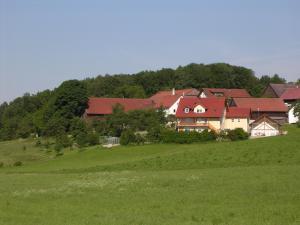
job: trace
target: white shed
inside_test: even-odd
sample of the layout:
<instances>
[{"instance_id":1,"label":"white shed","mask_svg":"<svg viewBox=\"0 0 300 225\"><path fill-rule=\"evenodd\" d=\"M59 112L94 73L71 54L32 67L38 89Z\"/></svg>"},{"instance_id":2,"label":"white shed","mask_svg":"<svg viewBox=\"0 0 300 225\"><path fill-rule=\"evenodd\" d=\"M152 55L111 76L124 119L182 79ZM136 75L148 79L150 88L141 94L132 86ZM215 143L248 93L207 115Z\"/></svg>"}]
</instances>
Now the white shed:
<instances>
[{"instance_id":1,"label":"white shed","mask_svg":"<svg viewBox=\"0 0 300 225\"><path fill-rule=\"evenodd\" d=\"M277 122L266 115L263 115L258 118L252 123L251 124L251 136L255 137L262 136L275 136L280 135L281 131L280 130L281 125Z\"/></svg>"}]
</instances>

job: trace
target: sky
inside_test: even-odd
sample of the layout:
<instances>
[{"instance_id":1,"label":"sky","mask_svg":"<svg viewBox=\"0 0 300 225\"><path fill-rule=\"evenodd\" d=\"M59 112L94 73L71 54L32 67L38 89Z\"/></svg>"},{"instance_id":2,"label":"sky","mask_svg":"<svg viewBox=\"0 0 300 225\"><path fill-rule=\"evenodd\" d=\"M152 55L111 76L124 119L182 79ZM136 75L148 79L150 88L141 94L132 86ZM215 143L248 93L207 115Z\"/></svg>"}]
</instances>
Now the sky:
<instances>
[{"instance_id":1,"label":"sky","mask_svg":"<svg viewBox=\"0 0 300 225\"><path fill-rule=\"evenodd\" d=\"M27 92L33 93L58 86L62 81L70 79L82 79L96 76L100 74L135 73L143 70L156 70L162 68L173 68L191 63L209 63L223 62L251 68L257 76L278 74L290 81L296 81L300 76L300 0L150 0L42 0L0 0L0 102L9 101Z\"/></svg>"}]
</instances>

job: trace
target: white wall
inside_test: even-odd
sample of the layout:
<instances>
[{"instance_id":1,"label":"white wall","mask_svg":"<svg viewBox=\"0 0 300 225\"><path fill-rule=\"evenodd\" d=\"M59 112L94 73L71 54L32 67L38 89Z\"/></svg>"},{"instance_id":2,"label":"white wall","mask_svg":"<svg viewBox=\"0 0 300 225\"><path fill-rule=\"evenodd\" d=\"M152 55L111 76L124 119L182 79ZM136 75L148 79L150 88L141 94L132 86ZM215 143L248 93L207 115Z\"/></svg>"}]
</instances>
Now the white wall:
<instances>
[{"instance_id":1,"label":"white wall","mask_svg":"<svg viewBox=\"0 0 300 225\"><path fill-rule=\"evenodd\" d=\"M262 122L251 130L251 136L257 137L258 136L274 136L279 135L279 130L275 128L268 123L266 122Z\"/></svg>"},{"instance_id":2,"label":"white wall","mask_svg":"<svg viewBox=\"0 0 300 225\"><path fill-rule=\"evenodd\" d=\"M289 124L296 123L297 123L299 119L297 118L299 117L294 116L294 107L293 107L289 110L288 115L288 120Z\"/></svg>"},{"instance_id":3,"label":"white wall","mask_svg":"<svg viewBox=\"0 0 300 225\"><path fill-rule=\"evenodd\" d=\"M171 115L175 115L179 104L179 102L182 97L183 96L179 97L175 103L169 108L165 110L166 116Z\"/></svg>"}]
</instances>

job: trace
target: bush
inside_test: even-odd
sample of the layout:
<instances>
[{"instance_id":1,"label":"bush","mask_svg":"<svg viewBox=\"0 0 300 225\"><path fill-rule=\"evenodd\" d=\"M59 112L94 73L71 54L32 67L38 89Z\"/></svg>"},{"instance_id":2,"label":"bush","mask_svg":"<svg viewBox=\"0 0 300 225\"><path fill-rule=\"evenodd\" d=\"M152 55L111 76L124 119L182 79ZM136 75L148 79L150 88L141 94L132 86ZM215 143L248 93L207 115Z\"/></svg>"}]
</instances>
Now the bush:
<instances>
[{"instance_id":1,"label":"bush","mask_svg":"<svg viewBox=\"0 0 300 225\"><path fill-rule=\"evenodd\" d=\"M41 142L40 138L37 138L35 145L36 147L40 147L42 143Z\"/></svg>"},{"instance_id":2,"label":"bush","mask_svg":"<svg viewBox=\"0 0 300 225\"><path fill-rule=\"evenodd\" d=\"M135 136L135 135L132 130L128 129L126 130L125 130L121 133L120 142L121 145L127 145L131 143L134 143L136 141Z\"/></svg>"},{"instance_id":3,"label":"bush","mask_svg":"<svg viewBox=\"0 0 300 225\"><path fill-rule=\"evenodd\" d=\"M0 162L0 168L4 167L4 163L2 162Z\"/></svg>"},{"instance_id":4,"label":"bush","mask_svg":"<svg viewBox=\"0 0 300 225\"><path fill-rule=\"evenodd\" d=\"M228 138L233 141L241 140L245 140L249 138L249 134L246 132L241 128L237 128L233 130L229 130L228 133Z\"/></svg>"},{"instance_id":5,"label":"bush","mask_svg":"<svg viewBox=\"0 0 300 225\"><path fill-rule=\"evenodd\" d=\"M22 162L21 161L17 161L12 165L15 166L22 166Z\"/></svg>"},{"instance_id":6,"label":"bush","mask_svg":"<svg viewBox=\"0 0 300 225\"><path fill-rule=\"evenodd\" d=\"M87 142L89 146L98 145L99 143L99 135L96 133L88 133L86 137Z\"/></svg>"},{"instance_id":7,"label":"bush","mask_svg":"<svg viewBox=\"0 0 300 225\"><path fill-rule=\"evenodd\" d=\"M138 144L144 144L145 140L145 139L141 134L137 133L135 136L135 142Z\"/></svg>"},{"instance_id":8,"label":"bush","mask_svg":"<svg viewBox=\"0 0 300 225\"><path fill-rule=\"evenodd\" d=\"M149 141L152 142L160 142L162 139L162 128L158 126L157 126L155 127L154 127L148 130L147 136L146 136Z\"/></svg>"},{"instance_id":9,"label":"bush","mask_svg":"<svg viewBox=\"0 0 300 225\"><path fill-rule=\"evenodd\" d=\"M201 132L192 131L190 132L178 132L171 130L165 130L162 134L162 142L167 143L172 143L187 144L197 142L202 142L215 140L217 136L215 132L211 131L205 130Z\"/></svg>"},{"instance_id":10,"label":"bush","mask_svg":"<svg viewBox=\"0 0 300 225\"><path fill-rule=\"evenodd\" d=\"M86 146L88 142L88 138L86 133L82 132L77 135L75 140L76 142L79 146L80 147L84 147Z\"/></svg>"},{"instance_id":11,"label":"bush","mask_svg":"<svg viewBox=\"0 0 300 225\"><path fill-rule=\"evenodd\" d=\"M60 148L64 148L72 146L72 140L64 133L65 134L58 135L55 140L55 145L56 149L58 145Z\"/></svg>"}]
</instances>

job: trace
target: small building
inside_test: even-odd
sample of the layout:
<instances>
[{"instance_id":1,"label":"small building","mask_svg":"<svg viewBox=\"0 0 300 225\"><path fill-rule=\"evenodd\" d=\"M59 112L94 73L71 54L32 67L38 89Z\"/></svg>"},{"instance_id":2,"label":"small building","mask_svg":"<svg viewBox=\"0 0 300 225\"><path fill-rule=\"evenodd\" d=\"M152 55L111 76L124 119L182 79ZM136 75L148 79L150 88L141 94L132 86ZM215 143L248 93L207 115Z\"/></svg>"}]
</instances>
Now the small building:
<instances>
[{"instance_id":1,"label":"small building","mask_svg":"<svg viewBox=\"0 0 300 225\"><path fill-rule=\"evenodd\" d=\"M154 103L152 100L148 99L144 99L124 98L106 98L90 97L88 103L88 107L85 111L83 117L88 119L97 118L95 119L100 119L107 115L109 115L113 113L113 108L117 105L121 105L123 108L125 112L136 110L149 109L154 108Z\"/></svg>"},{"instance_id":2,"label":"small building","mask_svg":"<svg viewBox=\"0 0 300 225\"><path fill-rule=\"evenodd\" d=\"M225 118L224 125L222 128L226 130L232 130L238 128L242 128L245 132L249 132L250 130L249 124L250 120L250 109L248 108L228 107L227 107L225 111Z\"/></svg>"},{"instance_id":3,"label":"small building","mask_svg":"<svg viewBox=\"0 0 300 225\"><path fill-rule=\"evenodd\" d=\"M250 123L257 119L258 118L262 115L266 115L272 119L275 120L281 124L288 122L288 108L285 104L281 98L233 98L229 103L231 107L248 108L250 108Z\"/></svg>"},{"instance_id":4,"label":"small building","mask_svg":"<svg viewBox=\"0 0 300 225\"><path fill-rule=\"evenodd\" d=\"M153 101L155 105L155 108L158 108L163 107L165 110L166 116L171 115L175 115L179 104L180 99L184 97L194 97L199 95L199 91L196 89L184 89L176 90L173 88L172 90L164 91L160 91L154 95L149 98L149 99Z\"/></svg>"},{"instance_id":5,"label":"small building","mask_svg":"<svg viewBox=\"0 0 300 225\"><path fill-rule=\"evenodd\" d=\"M257 118L254 122L251 123L251 136L254 137L274 136L280 135L281 133L281 128L280 130L281 125L276 121L272 119L266 115L261 115L261 116Z\"/></svg>"},{"instance_id":6,"label":"small building","mask_svg":"<svg viewBox=\"0 0 300 225\"><path fill-rule=\"evenodd\" d=\"M252 97L247 91L246 89L234 89L216 88L202 88L200 91L200 97L203 98L216 97L235 98L248 98Z\"/></svg>"}]
</instances>

